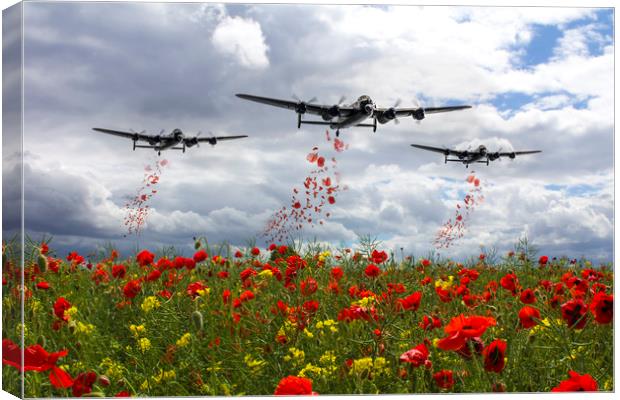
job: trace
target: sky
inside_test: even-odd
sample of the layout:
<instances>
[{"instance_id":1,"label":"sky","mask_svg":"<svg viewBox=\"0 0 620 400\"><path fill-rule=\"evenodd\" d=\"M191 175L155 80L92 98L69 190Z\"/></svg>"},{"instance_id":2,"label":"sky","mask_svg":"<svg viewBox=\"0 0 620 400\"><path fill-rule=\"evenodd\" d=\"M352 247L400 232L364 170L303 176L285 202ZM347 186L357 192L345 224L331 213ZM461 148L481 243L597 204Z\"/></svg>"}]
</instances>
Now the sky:
<instances>
[{"instance_id":1,"label":"sky","mask_svg":"<svg viewBox=\"0 0 620 400\"><path fill-rule=\"evenodd\" d=\"M71 250L89 253L109 242L125 253L143 247L154 249L172 245L190 254L193 236L206 236L211 243L267 245L261 235L271 215L281 207L290 206L292 188L300 188L312 168L305 157L315 145L328 157L336 156L345 191L340 192L324 223L295 232L296 238L327 243L335 247L355 245L364 235L380 239L382 248L424 257L432 252L436 232L450 218L469 187L465 179L470 171L458 163L444 164L442 156L410 147L414 143L463 149L483 144L491 150L544 150L539 154L475 167L485 199L468 218L464 236L438 254L459 259L479 255L482 246L505 254L525 235L545 255L611 261L613 254L613 61L613 10L600 8L277 5L141 3L26 3L24 7L24 140L25 224L32 237L53 236L52 246L62 255ZM471 110L431 115L417 124L411 117L379 126L376 133L366 128L350 128L340 132L349 149L337 155L326 140L324 127L304 126L297 130L295 113L238 99L235 92L287 99L317 97L321 103L334 104L344 95L349 103L366 93L379 105L389 107L400 99L401 106L471 104ZM154 132L179 128L187 134L250 135L246 139L161 154L170 163L163 170L157 193L149 202L152 208L142 234L125 236L125 204L142 182L144 166L158 159L153 150L132 151L131 141L92 132L93 127ZM4 180L16 177L15 158L3 157Z\"/></svg>"}]
</instances>

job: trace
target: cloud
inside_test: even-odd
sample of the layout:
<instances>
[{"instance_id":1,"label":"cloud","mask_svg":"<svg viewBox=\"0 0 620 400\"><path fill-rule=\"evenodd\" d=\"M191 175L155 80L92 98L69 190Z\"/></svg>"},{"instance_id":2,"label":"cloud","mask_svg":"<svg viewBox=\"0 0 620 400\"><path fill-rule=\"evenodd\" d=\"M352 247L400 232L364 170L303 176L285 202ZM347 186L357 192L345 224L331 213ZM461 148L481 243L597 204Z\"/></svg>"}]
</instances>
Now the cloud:
<instances>
[{"instance_id":1,"label":"cloud","mask_svg":"<svg viewBox=\"0 0 620 400\"><path fill-rule=\"evenodd\" d=\"M243 66L249 68L256 68L260 69L265 68L269 65L269 60L267 56L268 49L259 23L250 19L238 17L225 17L219 22L212 35L212 42L218 52L223 54L232 56Z\"/></svg>"},{"instance_id":2,"label":"cloud","mask_svg":"<svg viewBox=\"0 0 620 400\"><path fill-rule=\"evenodd\" d=\"M542 154L498 162L475 169L485 184L486 202L472 215L467 235L446 254L464 258L483 244L507 250L525 233L547 254L593 255L602 260L611 258L613 215L613 47L604 33L611 26L587 8L381 7L343 6L59 3L28 3L26 17L26 80L25 147L39 158L29 160L28 200L42 210L31 215L32 229L53 234L63 249L87 249L109 239L123 249L175 245L188 250L192 235L207 234L211 243L226 241L238 246L254 239L266 245L260 235L272 212L290 203L293 187L299 188L312 167L304 157L317 144L324 155L338 157L338 167L349 190L340 193L325 224L294 233L308 240L351 245L358 235L378 236L386 246L426 255L441 224L453 215L456 202L463 198L468 170L457 164L444 165L442 157L409 147L411 143L456 147L484 145L490 149L543 150ZM296 114L235 98L239 92L283 98L315 96L329 104L345 94L350 100L367 93L380 105L392 105L399 98L408 107L416 96L427 105L470 103L475 107L461 112L430 115L418 125L410 118L380 126L376 133L359 127L340 131L350 149L336 154L325 141L323 129L309 125L296 130ZM249 134L247 139L164 154L171 164L164 172L146 229L140 237L123 238L122 205L141 182L143 167L157 158L153 152L132 151L130 141L92 132L94 126L158 133L180 127L186 134ZM535 27L541 24L555 27L560 33L556 41L544 46L550 57L538 64L525 64L531 43L542 40ZM564 48L571 39L584 44L571 53Z\"/></svg>"}]
</instances>

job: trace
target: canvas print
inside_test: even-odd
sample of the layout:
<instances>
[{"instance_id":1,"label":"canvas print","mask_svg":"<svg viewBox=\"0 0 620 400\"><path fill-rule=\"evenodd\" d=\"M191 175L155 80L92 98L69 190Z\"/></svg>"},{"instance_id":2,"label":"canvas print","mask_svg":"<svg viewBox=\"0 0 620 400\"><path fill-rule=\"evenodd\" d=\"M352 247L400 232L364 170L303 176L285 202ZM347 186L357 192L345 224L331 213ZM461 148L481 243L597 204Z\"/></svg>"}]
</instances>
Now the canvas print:
<instances>
[{"instance_id":1,"label":"canvas print","mask_svg":"<svg viewBox=\"0 0 620 400\"><path fill-rule=\"evenodd\" d=\"M150 2L24 2L3 10L2 389L19 397L105 397L457 393L614 391L613 139L614 125L614 8L182 3Z\"/></svg>"}]
</instances>

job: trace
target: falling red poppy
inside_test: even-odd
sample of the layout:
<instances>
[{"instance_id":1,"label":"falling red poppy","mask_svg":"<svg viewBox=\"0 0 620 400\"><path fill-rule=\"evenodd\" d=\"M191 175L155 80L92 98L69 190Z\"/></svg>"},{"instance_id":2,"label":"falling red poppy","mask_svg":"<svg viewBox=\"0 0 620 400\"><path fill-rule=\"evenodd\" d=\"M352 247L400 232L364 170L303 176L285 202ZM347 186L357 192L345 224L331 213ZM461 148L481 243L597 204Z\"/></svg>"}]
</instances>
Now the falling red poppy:
<instances>
[{"instance_id":1,"label":"falling red poppy","mask_svg":"<svg viewBox=\"0 0 620 400\"><path fill-rule=\"evenodd\" d=\"M69 350L64 350L53 353L49 353L41 346L37 344L28 347L24 349L24 356L22 364L22 356L20 347L9 339L3 339L2 354L2 358L3 364L11 366L21 371L33 371L42 372L50 370L49 379L51 384L57 388L67 388L73 386L73 380L68 373L56 366L56 364L59 358L67 356Z\"/></svg>"}]
</instances>

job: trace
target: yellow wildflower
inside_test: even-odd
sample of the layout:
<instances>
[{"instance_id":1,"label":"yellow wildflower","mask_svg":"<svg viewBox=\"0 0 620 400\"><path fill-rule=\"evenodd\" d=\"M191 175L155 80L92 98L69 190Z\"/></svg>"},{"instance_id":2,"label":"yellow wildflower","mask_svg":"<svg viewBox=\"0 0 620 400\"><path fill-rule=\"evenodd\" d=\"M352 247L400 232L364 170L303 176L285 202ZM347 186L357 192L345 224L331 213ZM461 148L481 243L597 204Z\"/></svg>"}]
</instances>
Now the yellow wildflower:
<instances>
[{"instance_id":1,"label":"yellow wildflower","mask_svg":"<svg viewBox=\"0 0 620 400\"><path fill-rule=\"evenodd\" d=\"M306 328L304 328L304 331L303 331L305 335L309 338L313 338L314 336L314 334Z\"/></svg>"},{"instance_id":2,"label":"yellow wildflower","mask_svg":"<svg viewBox=\"0 0 620 400\"><path fill-rule=\"evenodd\" d=\"M191 339L191 334L189 333L185 333L181 338L176 341L176 345L179 347L184 347L188 345L190 343Z\"/></svg>"},{"instance_id":3,"label":"yellow wildflower","mask_svg":"<svg viewBox=\"0 0 620 400\"><path fill-rule=\"evenodd\" d=\"M124 367L119 363L114 362L111 358L107 357L100 362L100 367L105 369L105 374L109 377L113 379L119 379L123 377L124 373Z\"/></svg>"},{"instance_id":4,"label":"yellow wildflower","mask_svg":"<svg viewBox=\"0 0 620 400\"><path fill-rule=\"evenodd\" d=\"M205 289L200 289L195 292L199 295L199 296L204 297L209 295L211 291L211 288L203 288Z\"/></svg>"},{"instance_id":5,"label":"yellow wildflower","mask_svg":"<svg viewBox=\"0 0 620 400\"><path fill-rule=\"evenodd\" d=\"M259 278L270 278L273 276L273 272L270 270L264 270L260 272L259 272L257 276Z\"/></svg>"},{"instance_id":6,"label":"yellow wildflower","mask_svg":"<svg viewBox=\"0 0 620 400\"><path fill-rule=\"evenodd\" d=\"M147 313L151 311L156 308L160 307L161 303L160 302L155 296L147 296L143 301L141 305L142 310L146 313Z\"/></svg>"},{"instance_id":7,"label":"yellow wildflower","mask_svg":"<svg viewBox=\"0 0 620 400\"><path fill-rule=\"evenodd\" d=\"M147 338L140 338L138 341L138 346L141 352L144 353L150 349L151 347L151 343L149 339Z\"/></svg>"},{"instance_id":8,"label":"yellow wildflower","mask_svg":"<svg viewBox=\"0 0 620 400\"><path fill-rule=\"evenodd\" d=\"M266 364L264 360L253 359L253 357L249 354L248 354L244 357L244 361L248 367L250 369L255 373L261 370L264 365Z\"/></svg>"},{"instance_id":9,"label":"yellow wildflower","mask_svg":"<svg viewBox=\"0 0 620 400\"><path fill-rule=\"evenodd\" d=\"M135 337L138 337L145 334L146 333L146 329L144 325L136 325L132 324L129 328L132 333Z\"/></svg>"},{"instance_id":10,"label":"yellow wildflower","mask_svg":"<svg viewBox=\"0 0 620 400\"><path fill-rule=\"evenodd\" d=\"M294 362L299 363L303 362L305 357L305 352L302 350L297 349L297 348L292 347L288 349L290 354L283 357L284 361L289 361L293 360Z\"/></svg>"},{"instance_id":11,"label":"yellow wildflower","mask_svg":"<svg viewBox=\"0 0 620 400\"><path fill-rule=\"evenodd\" d=\"M318 259L320 262L324 262L325 260L331 256L331 252L326 250L320 253Z\"/></svg>"},{"instance_id":12,"label":"yellow wildflower","mask_svg":"<svg viewBox=\"0 0 620 400\"><path fill-rule=\"evenodd\" d=\"M74 333L78 334L82 334L89 335L95 330L95 326L92 324L86 324L79 321L78 321L76 325Z\"/></svg>"},{"instance_id":13,"label":"yellow wildflower","mask_svg":"<svg viewBox=\"0 0 620 400\"><path fill-rule=\"evenodd\" d=\"M315 366L310 363L308 363L298 374L299 377L317 376L317 377L325 374L325 370L321 367Z\"/></svg>"},{"instance_id":14,"label":"yellow wildflower","mask_svg":"<svg viewBox=\"0 0 620 400\"><path fill-rule=\"evenodd\" d=\"M66 310L65 309L64 316L70 318L71 318L77 315L78 310L77 307L73 306Z\"/></svg>"}]
</instances>

